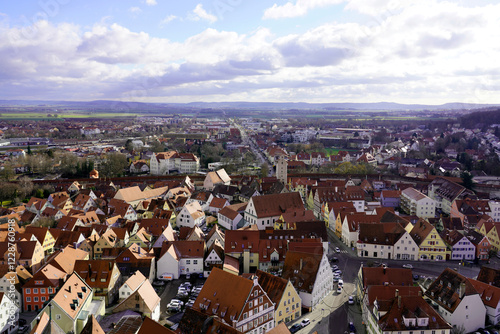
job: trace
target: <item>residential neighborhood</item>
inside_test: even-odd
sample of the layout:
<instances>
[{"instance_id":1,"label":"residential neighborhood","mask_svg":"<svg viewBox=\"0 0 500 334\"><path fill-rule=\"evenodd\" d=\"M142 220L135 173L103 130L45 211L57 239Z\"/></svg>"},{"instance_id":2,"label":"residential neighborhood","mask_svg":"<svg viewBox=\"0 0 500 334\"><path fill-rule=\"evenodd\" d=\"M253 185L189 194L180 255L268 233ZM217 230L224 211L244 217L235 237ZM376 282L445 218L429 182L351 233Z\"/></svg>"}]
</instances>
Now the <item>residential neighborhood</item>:
<instances>
[{"instance_id":1,"label":"residential neighborhood","mask_svg":"<svg viewBox=\"0 0 500 334\"><path fill-rule=\"evenodd\" d=\"M58 145L50 148L52 157L44 149L2 156L3 184L13 189L15 197L5 191L0 214L1 287L1 309L14 309L16 322L3 325L5 333L59 331L79 334L88 332L121 333L120 329L130 325L135 334L157 325L173 333L189 333L189 328L202 328L207 320L220 333L274 333L328 331L367 333L471 333L482 330L494 331L500 320L499 260L500 252L500 186L492 168L489 176L472 169L467 156L450 151L453 141L441 151L429 144L444 142L448 137L474 141L477 147L468 151L487 166L488 155L497 155L497 126L484 132L470 131L453 124L441 133L420 127L404 129L359 128L311 129L285 123L238 119L188 121L178 116L176 125L190 129L182 141L165 136L105 145L98 141L79 145ZM78 173L64 170L54 157L78 165ZM34 158L43 158L44 170L32 164ZM105 133L87 130L85 137ZM206 157L217 153L217 161ZM221 153L205 151L209 147Z\"/></svg>"}]
</instances>

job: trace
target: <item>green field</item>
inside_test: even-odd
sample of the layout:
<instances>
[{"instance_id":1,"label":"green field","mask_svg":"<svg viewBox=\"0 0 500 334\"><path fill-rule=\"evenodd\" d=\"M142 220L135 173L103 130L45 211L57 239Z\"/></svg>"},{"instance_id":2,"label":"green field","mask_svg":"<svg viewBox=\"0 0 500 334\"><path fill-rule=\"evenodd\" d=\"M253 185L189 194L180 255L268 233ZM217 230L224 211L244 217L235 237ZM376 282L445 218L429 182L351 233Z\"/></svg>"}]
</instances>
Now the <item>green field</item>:
<instances>
[{"instance_id":1,"label":"green field","mask_svg":"<svg viewBox=\"0 0 500 334\"><path fill-rule=\"evenodd\" d=\"M57 114L56 113L57 117L52 116L48 118L48 113L30 112L31 113L21 112L17 113L0 113L0 119L11 120L26 120L28 119L44 121L55 121L59 120L62 121L69 118L72 119L97 118L134 118L142 115L138 113L108 113L104 112L90 113L65 113Z\"/></svg>"}]
</instances>

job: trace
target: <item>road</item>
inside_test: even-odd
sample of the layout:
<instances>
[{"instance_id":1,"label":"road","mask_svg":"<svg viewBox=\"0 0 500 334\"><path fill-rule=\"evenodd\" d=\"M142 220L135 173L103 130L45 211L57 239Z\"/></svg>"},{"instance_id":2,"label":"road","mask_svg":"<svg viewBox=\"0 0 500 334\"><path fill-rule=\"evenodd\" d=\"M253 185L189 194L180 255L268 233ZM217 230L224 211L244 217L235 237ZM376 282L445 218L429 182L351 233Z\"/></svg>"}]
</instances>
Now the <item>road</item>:
<instances>
[{"instance_id":1,"label":"road","mask_svg":"<svg viewBox=\"0 0 500 334\"><path fill-rule=\"evenodd\" d=\"M274 172L273 167L262 152L260 150L252 140L251 140L246 131L242 126L231 119L230 121L233 126L237 128L240 132L243 144L249 146L251 150L254 154L257 157L258 161L256 161L257 165L267 164L268 166L269 172L268 176L270 176L274 175Z\"/></svg>"}]
</instances>

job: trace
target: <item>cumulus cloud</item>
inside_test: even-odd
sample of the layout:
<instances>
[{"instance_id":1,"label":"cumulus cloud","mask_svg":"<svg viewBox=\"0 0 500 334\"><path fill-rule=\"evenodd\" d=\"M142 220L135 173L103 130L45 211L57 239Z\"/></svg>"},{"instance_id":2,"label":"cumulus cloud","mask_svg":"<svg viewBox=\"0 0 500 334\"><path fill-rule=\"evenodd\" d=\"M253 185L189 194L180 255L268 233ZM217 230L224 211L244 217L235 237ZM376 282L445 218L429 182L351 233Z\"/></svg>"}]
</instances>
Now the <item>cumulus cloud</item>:
<instances>
[{"instance_id":1,"label":"cumulus cloud","mask_svg":"<svg viewBox=\"0 0 500 334\"><path fill-rule=\"evenodd\" d=\"M142 10L138 7L130 7L129 10L130 13L136 14L142 12Z\"/></svg>"},{"instance_id":2,"label":"cumulus cloud","mask_svg":"<svg viewBox=\"0 0 500 334\"><path fill-rule=\"evenodd\" d=\"M218 20L216 16L212 14L209 13L204 9L202 4L198 4L193 11L189 14L189 19L195 21L204 20L210 22L208 23L213 23L217 21Z\"/></svg>"},{"instance_id":3,"label":"cumulus cloud","mask_svg":"<svg viewBox=\"0 0 500 334\"><path fill-rule=\"evenodd\" d=\"M422 0L422 4L410 3L375 20L371 18L353 23L327 23L300 33L276 36L271 29L261 28L246 34L210 28L180 41L174 41L131 30L121 25L101 22L89 28L70 24L56 24L41 20L29 26L0 26L0 57L3 61L0 71L0 98L55 99L112 99L142 101L171 101L184 102L192 100L307 101L321 102L353 100L357 101L446 102L451 100L490 103L499 95L500 72L494 59L500 58L500 49L496 47L500 32L497 28L500 17L500 5L467 8L453 3L434 0Z\"/></svg>"},{"instance_id":4,"label":"cumulus cloud","mask_svg":"<svg viewBox=\"0 0 500 334\"><path fill-rule=\"evenodd\" d=\"M160 21L160 26L163 26L178 18L177 16L173 15L169 15L164 18L164 19Z\"/></svg>"},{"instance_id":5,"label":"cumulus cloud","mask_svg":"<svg viewBox=\"0 0 500 334\"><path fill-rule=\"evenodd\" d=\"M277 5L276 3L271 7L265 10L263 17L263 19L273 19L290 18L302 16L306 15L308 11L314 9L328 6L338 4L345 0L296 0L296 2L292 2L290 1L283 5Z\"/></svg>"},{"instance_id":6,"label":"cumulus cloud","mask_svg":"<svg viewBox=\"0 0 500 334\"><path fill-rule=\"evenodd\" d=\"M157 5L157 1L155 0L145 0L144 2L149 6L153 6Z\"/></svg>"}]
</instances>

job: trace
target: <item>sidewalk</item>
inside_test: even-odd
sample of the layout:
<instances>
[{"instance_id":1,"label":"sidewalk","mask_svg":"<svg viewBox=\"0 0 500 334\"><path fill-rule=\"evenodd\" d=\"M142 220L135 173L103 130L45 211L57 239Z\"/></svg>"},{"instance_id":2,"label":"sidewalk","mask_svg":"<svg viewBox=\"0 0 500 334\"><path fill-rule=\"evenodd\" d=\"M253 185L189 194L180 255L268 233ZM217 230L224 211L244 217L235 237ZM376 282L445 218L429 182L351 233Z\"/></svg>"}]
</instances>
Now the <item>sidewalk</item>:
<instances>
[{"instance_id":1,"label":"sidewalk","mask_svg":"<svg viewBox=\"0 0 500 334\"><path fill-rule=\"evenodd\" d=\"M349 296L353 296L355 293L355 285L352 283L345 283L341 293L339 294L335 291L330 292L321 302L317 304L311 312L304 314L299 318L295 319L293 323L287 324L290 328L294 323L299 323L306 318L310 320L311 324L298 333L312 333L314 328L316 328L319 323L321 327L328 328L330 314L348 302ZM335 288L336 284L334 284Z\"/></svg>"}]
</instances>

